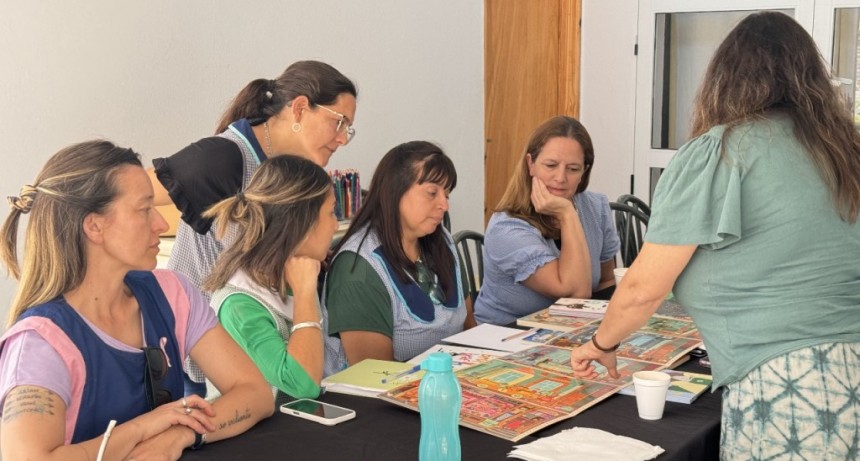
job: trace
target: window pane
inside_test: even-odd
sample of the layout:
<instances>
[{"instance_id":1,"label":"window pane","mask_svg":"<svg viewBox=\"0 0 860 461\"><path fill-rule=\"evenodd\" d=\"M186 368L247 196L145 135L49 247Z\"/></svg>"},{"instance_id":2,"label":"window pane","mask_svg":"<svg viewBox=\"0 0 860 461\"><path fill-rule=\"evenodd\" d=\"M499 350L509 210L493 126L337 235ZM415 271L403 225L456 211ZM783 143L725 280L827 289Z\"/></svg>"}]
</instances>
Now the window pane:
<instances>
[{"instance_id":1,"label":"window pane","mask_svg":"<svg viewBox=\"0 0 860 461\"><path fill-rule=\"evenodd\" d=\"M838 84L846 101L846 107L854 116L855 125L860 124L860 96L860 89L857 84L858 69L860 46L858 39L858 28L860 28L860 8L841 8L835 10L833 46L833 53L832 58L834 77L834 84Z\"/></svg>"},{"instance_id":2,"label":"window pane","mask_svg":"<svg viewBox=\"0 0 860 461\"><path fill-rule=\"evenodd\" d=\"M742 19L756 11L724 11L713 12L661 13L656 15L655 33L654 74L651 145L655 149L678 149L689 137L692 105L701 80L711 56L730 30ZM856 40L857 24L855 20L853 48L856 56ZM794 10L776 10L792 16Z\"/></svg>"}]
</instances>

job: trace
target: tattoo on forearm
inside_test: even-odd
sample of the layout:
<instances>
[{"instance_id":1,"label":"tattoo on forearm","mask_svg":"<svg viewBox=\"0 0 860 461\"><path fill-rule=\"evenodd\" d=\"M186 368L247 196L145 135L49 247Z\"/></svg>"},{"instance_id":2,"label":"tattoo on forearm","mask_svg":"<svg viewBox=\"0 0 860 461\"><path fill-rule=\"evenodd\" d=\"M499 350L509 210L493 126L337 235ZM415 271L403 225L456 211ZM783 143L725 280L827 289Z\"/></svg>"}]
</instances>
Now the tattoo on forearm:
<instances>
[{"instance_id":1,"label":"tattoo on forearm","mask_svg":"<svg viewBox=\"0 0 860 461\"><path fill-rule=\"evenodd\" d=\"M8 423L20 416L24 414L35 414L51 416L55 415L55 408L52 396L53 392L43 388L30 386L22 386L14 389L7 395L3 411L3 424Z\"/></svg>"},{"instance_id":2,"label":"tattoo on forearm","mask_svg":"<svg viewBox=\"0 0 860 461\"><path fill-rule=\"evenodd\" d=\"M235 412L235 416L225 422L220 423L219 430L223 430L240 422L251 418L251 414L250 409L246 407L244 414L240 414L238 408Z\"/></svg>"}]
</instances>

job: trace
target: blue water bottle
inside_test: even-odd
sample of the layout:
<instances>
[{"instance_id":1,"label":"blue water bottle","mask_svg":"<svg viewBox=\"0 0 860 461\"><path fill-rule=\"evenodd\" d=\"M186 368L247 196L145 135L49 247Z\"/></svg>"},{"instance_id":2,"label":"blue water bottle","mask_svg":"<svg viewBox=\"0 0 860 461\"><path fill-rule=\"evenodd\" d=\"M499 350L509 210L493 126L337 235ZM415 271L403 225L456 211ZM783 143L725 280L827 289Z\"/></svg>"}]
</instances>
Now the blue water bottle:
<instances>
[{"instance_id":1,"label":"blue water bottle","mask_svg":"<svg viewBox=\"0 0 860 461\"><path fill-rule=\"evenodd\" d=\"M418 401L421 423L421 434L419 448L419 461L461 461L461 452L459 434L459 417L462 397L460 385L452 371L452 356L446 353L438 352L430 355L421 363L421 368L426 372L419 385Z\"/></svg>"}]
</instances>

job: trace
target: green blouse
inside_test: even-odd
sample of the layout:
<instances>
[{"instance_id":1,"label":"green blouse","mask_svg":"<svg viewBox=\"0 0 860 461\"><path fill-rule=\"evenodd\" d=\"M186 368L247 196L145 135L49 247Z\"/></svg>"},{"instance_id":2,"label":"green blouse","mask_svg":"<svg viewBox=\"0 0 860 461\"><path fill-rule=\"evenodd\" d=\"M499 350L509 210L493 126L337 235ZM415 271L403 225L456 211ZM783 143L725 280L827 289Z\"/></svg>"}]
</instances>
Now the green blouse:
<instances>
[{"instance_id":1,"label":"green blouse","mask_svg":"<svg viewBox=\"0 0 860 461\"><path fill-rule=\"evenodd\" d=\"M329 312L338 312L329 315L328 334L334 335L342 331L370 331L380 333L392 338L394 334L394 316L391 302L384 282L365 259L350 251L344 251L334 260L326 281L326 306ZM419 264L418 286L429 296L439 298L438 285L430 280L436 281L436 275L423 264ZM468 292L464 276L462 284L464 293ZM361 309L354 308L361 305Z\"/></svg>"},{"instance_id":2,"label":"green blouse","mask_svg":"<svg viewBox=\"0 0 860 461\"><path fill-rule=\"evenodd\" d=\"M860 227L840 220L827 189L802 144L794 137L792 120L781 114L739 126L724 137L725 127L719 126L683 145L661 176L653 200L653 210L645 241L659 244L699 246L672 290L677 300L687 308L700 330L712 361L714 388L737 381L768 360L788 352L820 343L860 341Z\"/></svg>"},{"instance_id":3,"label":"green blouse","mask_svg":"<svg viewBox=\"0 0 860 461\"><path fill-rule=\"evenodd\" d=\"M238 293L231 295L224 300L218 313L219 320L225 329L249 356L257 366L270 384L295 398L317 398L320 393L320 388L294 358L287 353L287 343L279 332L272 316L264 306L248 295Z\"/></svg>"}]
</instances>

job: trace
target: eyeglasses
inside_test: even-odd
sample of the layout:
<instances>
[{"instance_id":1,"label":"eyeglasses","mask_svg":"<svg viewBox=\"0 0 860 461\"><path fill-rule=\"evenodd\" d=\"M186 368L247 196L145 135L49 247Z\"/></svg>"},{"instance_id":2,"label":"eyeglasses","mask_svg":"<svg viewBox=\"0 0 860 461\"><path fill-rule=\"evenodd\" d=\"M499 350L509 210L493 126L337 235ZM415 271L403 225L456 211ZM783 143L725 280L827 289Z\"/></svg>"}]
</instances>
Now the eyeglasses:
<instances>
[{"instance_id":1,"label":"eyeglasses","mask_svg":"<svg viewBox=\"0 0 860 461\"><path fill-rule=\"evenodd\" d=\"M336 132L340 133L345 134L346 138L345 144L348 144L355 135L355 130L349 122L349 118L344 114L333 110L321 105L316 105L319 107L338 117L339 117L336 128Z\"/></svg>"},{"instance_id":2,"label":"eyeglasses","mask_svg":"<svg viewBox=\"0 0 860 461\"><path fill-rule=\"evenodd\" d=\"M145 374L144 379L147 402L150 408L154 409L159 406L172 401L172 396L170 392L162 386L162 381L166 377L168 369L167 359L160 347L144 347L143 349L145 364Z\"/></svg>"}]
</instances>

